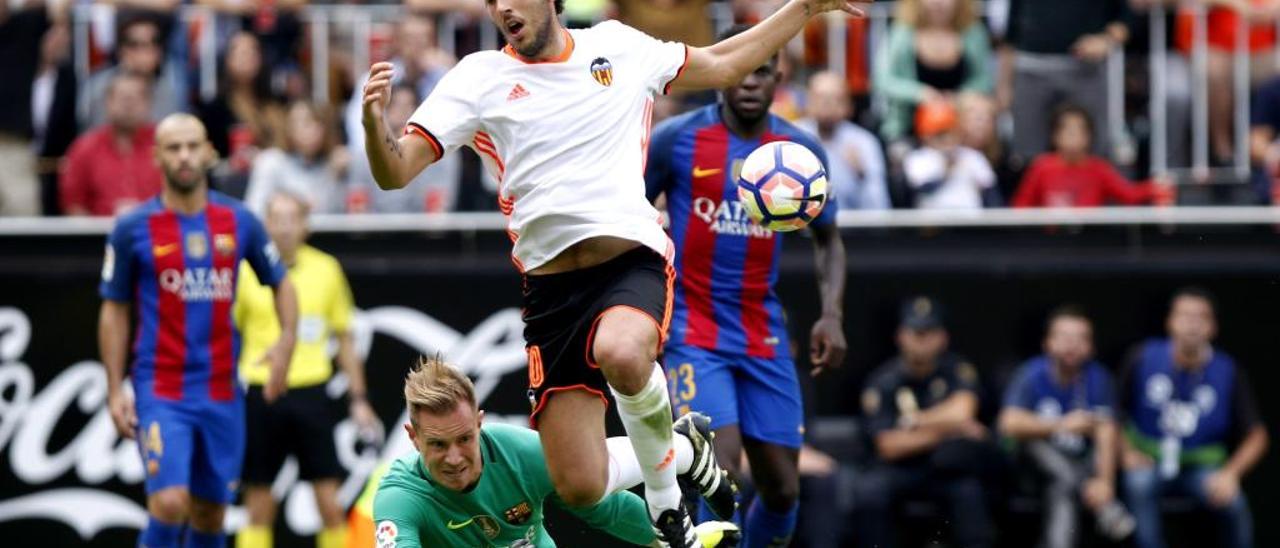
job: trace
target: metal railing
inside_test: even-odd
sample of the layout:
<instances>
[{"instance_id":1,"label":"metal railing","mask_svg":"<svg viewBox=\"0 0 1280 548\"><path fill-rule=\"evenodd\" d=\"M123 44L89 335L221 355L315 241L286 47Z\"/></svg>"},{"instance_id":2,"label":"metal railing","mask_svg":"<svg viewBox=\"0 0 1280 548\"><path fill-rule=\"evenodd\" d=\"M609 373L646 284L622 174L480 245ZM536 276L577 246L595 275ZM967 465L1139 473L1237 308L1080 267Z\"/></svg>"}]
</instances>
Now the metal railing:
<instances>
[{"instance_id":1,"label":"metal railing","mask_svg":"<svg viewBox=\"0 0 1280 548\"><path fill-rule=\"evenodd\" d=\"M1078 226L1136 226L1149 225L1172 226L1280 226L1280 207L1108 207L1102 208L991 209L973 210L926 210L842 211L838 213L838 226L849 229L966 227L975 228ZM312 215L311 230L318 233L453 232L490 232L507 230L507 218L498 212L459 212L427 214L346 214ZM115 222L108 217L0 217L0 237L60 235L106 235Z\"/></svg>"},{"instance_id":2,"label":"metal railing","mask_svg":"<svg viewBox=\"0 0 1280 548\"><path fill-rule=\"evenodd\" d=\"M1233 67L1235 164L1225 173L1210 168L1207 13L1202 4L1193 0L1185 4L1193 13L1191 67L1192 117L1192 151L1189 164L1179 164L1169 157L1168 126L1168 84L1166 19L1172 15L1166 7L1157 2L1150 10L1150 55L1147 66L1150 73L1150 172L1188 174L1197 179L1219 178L1224 175L1240 179L1247 178L1250 167L1248 137L1250 90L1250 58L1246 32L1238 32ZM310 68L313 100L329 103L330 31L339 25L349 27L349 49L357 78L371 60L370 43L375 24L393 24L405 12L402 6L307 5L297 13L307 27L312 60ZM184 29L200 28L196 45L200 97L207 100L216 96L219 58L217 39L222 22L216 12L206 6L186 5L179 7L177 19ZM1108 79L1106 129L1115 142L1125 142L1129 134L1125 123L1124 52L1117 48L1107 61ZM74 64L80 81L86 81L90 71L90 28L94 10L109 9L99 5L76 4L73 14ZM827 61L830 69L844 76L846 71L846 43L850 38L843 17L827 17ZM868 55L874 57L887 32L896 3L878 2L868 7ZM457 37L461 16L447 14L438 18L437 35L441 49L457 54ZM711 3L707 17L720 29L729 24L733 15L727 3ZM494 49L500 45L498 33L493 26L483 22L479 25L480 49ZM884 105L875 96L872 105ZM1277 61L1280 65L1280 48L1276 48Z\"/></svg>"}]
</instances>

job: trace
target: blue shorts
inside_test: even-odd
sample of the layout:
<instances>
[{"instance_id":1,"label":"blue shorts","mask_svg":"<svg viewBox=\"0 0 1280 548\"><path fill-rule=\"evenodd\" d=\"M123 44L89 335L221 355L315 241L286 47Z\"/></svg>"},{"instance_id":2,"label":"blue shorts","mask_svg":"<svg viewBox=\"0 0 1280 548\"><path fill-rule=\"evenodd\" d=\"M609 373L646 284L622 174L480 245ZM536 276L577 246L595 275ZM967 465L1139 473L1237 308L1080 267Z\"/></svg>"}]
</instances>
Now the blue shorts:
<instances>
[{"instance_id":1,"label":"blue shorts","mask_svg":"<svg viewBox=\"0 0 1280 548\"><path fill-rule=\"evenodd\" d=\"M144 466L146 494L150 495L160 490L173 487L186 487L193 497L214 503L227 504L234 502L239 482L245 445L244 401L239 397L229 402L178 402L140 396L137 401L138 430L137 439Z\"/></svg>"},{"instance_id":2,"label":"blue shorts","mask_svg":"<svg viewBox=\"0 0 1280 548\"><path fill-rule=\"evenodd\" d=\"M761 358L706 349L687 345L671 344L666 347L663 360L668 379L673 409L677 416L694 410L710 417L713 430L737 424L745 437L797 449L803 442L803 404L793 361L789 357Z\"/></svg>"}]
</instances>

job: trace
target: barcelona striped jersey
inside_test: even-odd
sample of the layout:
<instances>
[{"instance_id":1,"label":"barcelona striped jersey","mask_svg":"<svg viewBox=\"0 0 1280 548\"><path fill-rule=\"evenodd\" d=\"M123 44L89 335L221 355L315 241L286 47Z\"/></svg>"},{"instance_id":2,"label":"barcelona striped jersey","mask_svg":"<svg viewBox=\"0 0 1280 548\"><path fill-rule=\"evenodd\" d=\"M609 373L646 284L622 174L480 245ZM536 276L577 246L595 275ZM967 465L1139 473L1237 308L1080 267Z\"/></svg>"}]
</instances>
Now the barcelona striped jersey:
<instances>
[{"instance_id":1,"label":"barcelona striped jersey","mask_svg":"<svg viewBox=\"0 0 1280 548\"><path fill-rule=\"evenodd\" d=\"M747 140L736 135L722 122L718 103L664 121L654 129L645 177L650 200L665 192L670 223L670 236L675 246L674 263L678 272L669 342L766 358L789 355L783 308L773 288L777 280L781 238L749 219L738 199L737 176L744 159L760 145L774 141L791 141L805 146L826 165L826 156L818 142L795 126L770 113L766 130L761 137ZM833 225L838 208L832 198L812 224Z\"/></svg>"},{"instance_id":2,"label":"barcelona striped jersey","mask_svg":"<svg viewBox=\"0 0 1280 548\"><path fill-rule=\"evenodd\" d=\"M134 303L138 321L134 344L132 373L138 397L191 401L230 401L239 397L235 387L240 338L231 318L239 263L245 259L265 285L276 286L285 276L277 253L261 223L241 203L211 190L207 207L201 212L189 216L166 208L157 196L120 217L108 239L99 294L106 300Z\"/></svg>"}]
</instances>

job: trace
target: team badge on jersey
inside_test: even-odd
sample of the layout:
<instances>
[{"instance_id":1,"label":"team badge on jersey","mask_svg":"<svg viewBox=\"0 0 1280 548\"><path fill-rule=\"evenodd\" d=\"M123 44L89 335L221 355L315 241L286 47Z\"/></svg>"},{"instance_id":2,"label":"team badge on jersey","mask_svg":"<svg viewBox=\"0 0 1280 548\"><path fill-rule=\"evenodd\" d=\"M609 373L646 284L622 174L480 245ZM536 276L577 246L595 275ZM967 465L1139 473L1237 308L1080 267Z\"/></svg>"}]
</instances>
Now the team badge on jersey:
<instances>
[{"instance_id":1,"label":"team badge on jersey","mask_svg":"<svg viewBox=\"0 0 1280 548\"><path fill-rule=\"evenodd\" d=\"M208 252L208 241L203 233L187 233L185 241L185 249L189 257L196 259L204 258Z\"/></svg>"},{"instance_id":2,"label":"team badge on jersey","mask_svg":"<svg viewBox=\"0 0 1280 548\"><path fill-rule=\"evenodd\" d=\"M214 237L214 248L220 255L229 256L235 252L236 243L235 242L235 237L231 234L216 234Z\"/></svg>"},{"instance_id":3,"label":"team badge on jersey","mask_svg":"<svg viewBox=\"0 0 1280 548\"><path fill-rule=\"evenodd\" d=\"M515 506L504 511L504 518L506 522L512 525L520 525L528 521L532 514L531 508L528 502L523 501Z\"/></svg>"},{"instance_id":4,"label":"team badge on jersey","mask_svg":"<svg viewBox=\"0 0 1280 548\"><path fill-rule=\"evenodd\" d=\"M605 58L599 57L592 61L590 68L592 76L597 82L606 87L611 85L612 81L612 64Z\"/></svg>"}]
</instances>

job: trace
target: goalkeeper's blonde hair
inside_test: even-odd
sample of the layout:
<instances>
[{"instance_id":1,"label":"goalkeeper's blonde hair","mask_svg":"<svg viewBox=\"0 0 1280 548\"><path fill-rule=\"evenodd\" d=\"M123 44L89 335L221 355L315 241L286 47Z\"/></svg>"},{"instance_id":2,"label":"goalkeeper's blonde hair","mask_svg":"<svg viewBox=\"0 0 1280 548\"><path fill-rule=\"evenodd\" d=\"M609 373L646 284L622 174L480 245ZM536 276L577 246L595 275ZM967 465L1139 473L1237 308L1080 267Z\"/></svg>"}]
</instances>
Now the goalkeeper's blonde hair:
<instances>
[{"instance_id":1,"label":"goalkeeper's blonde hair","mask_svg":"<svg viewBox=\"0 0 1280 548\"><path fill-rule=\"evenodd\" d=\"M404 394L411 421L416 428L417 423L416 419L419 412L425 411L434 415L451 413L462 402L466 402L476 409L476 403L473 383L467 376L445 362L438 354L432 357L420 357L419 361L406 376Z\"/></svg>"}]
</instances>

